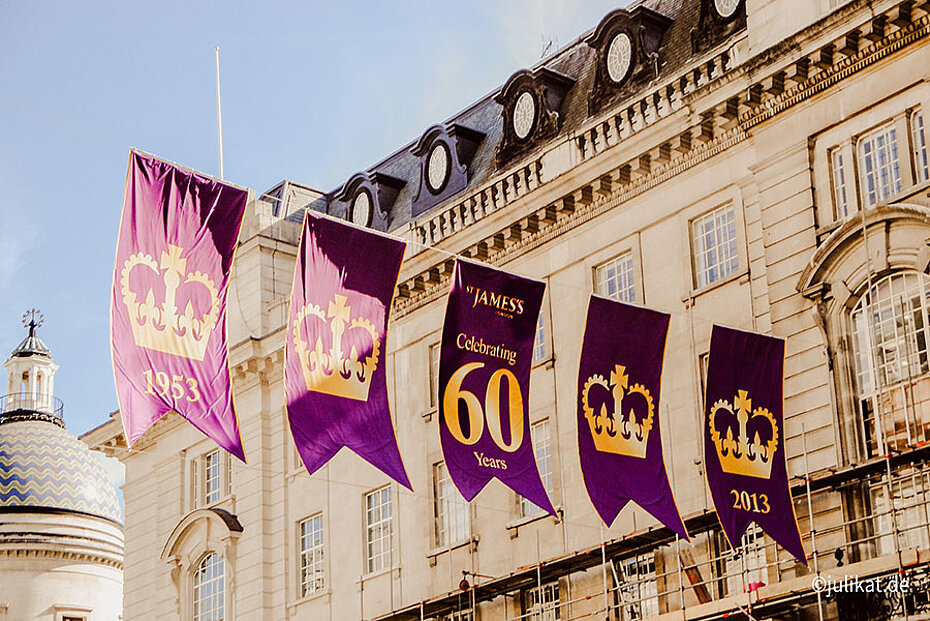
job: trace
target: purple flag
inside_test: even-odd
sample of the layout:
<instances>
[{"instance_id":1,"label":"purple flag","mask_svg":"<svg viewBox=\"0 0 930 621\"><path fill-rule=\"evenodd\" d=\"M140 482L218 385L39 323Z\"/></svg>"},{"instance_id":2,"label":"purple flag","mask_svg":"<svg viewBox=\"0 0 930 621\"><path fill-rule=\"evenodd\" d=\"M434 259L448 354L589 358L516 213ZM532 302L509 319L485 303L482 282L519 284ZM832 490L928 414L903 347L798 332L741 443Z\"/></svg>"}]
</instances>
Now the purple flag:
<instances>
[{"instance_id":1,"label":"purple flag","mask_svg":"<svg viewBox=\"0 0 930 621\"><path fill-rule=\"evenodd\" d=\"M443 453L451 479L465 498L470 501L493 477L550 513L555 514L537 469L529 427L529 381L535 332L545 284L458 259L445 315L439 369L440 436Z\"/></svg>"},{"instance_id":2,"label":"purple flag","mask_svg":"<svg viewBox=\"0 0 930 621\"><path fill-rule=\"evenodd\" d=\"M412 489L398 449L388 400L385 368L387 324L392 299L405 249L405 243L307 212L293 280L286 347L285 378L289 424L299 453L310 475L322 467L345 445L393 479Z\"/></svg>"},{"instance_id":3,"label":"purple flag","mask_svg":"<svg viewBox=\"0 0 930 621\"><path fill-rule=\"evenodd\" d=\"M578 378L578 433L581 467L588 493L596 510L606 525L610 526L623 507L632 499L663 524L686 539L688 535L674 500L664 463L660 431L660 388L669 315L592 295L589 304Z\"/></svg>"},{"instance_id":4,"label":"purple flag","mask_svg":"<svg viewBox=\"0 0 930 621\"><path fill-rule=\"evenodd\" d=\"M783 386L784 341L774 337L731 329L715 325L712 332L705 402L705 459L708 482L719 519L731 546L737 546L750 523L754 522L800 561L807 564L789 489L784 449Z\"/></svg>"},{"instance_id":5,"label":"purple flag","mask_svg":"<svg viewBox=\"0 0 930 621\"><path fill-rule=\"evenodd\" d=\"M233 405L227 359L226 308L228 277L249 192L138 152L131 151L116 258L111 308L111 348L120 412L130 446L153 424L168 412L175 411L240 460L245 460L236 414Z\"/></svg>"}]
</instances>

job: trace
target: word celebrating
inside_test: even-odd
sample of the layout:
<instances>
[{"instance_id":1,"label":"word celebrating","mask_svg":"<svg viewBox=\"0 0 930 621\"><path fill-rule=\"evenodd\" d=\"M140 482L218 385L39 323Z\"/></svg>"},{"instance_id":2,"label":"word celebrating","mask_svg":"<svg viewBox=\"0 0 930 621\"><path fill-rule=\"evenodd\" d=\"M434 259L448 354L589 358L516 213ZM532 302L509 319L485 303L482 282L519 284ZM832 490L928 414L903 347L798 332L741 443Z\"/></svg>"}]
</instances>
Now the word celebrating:
<instances>
[{"instance_id":1,"label":"word celebrating","mask_svg":"<svg viewBox=\"0 0 930 621\"><path fill-rule=\"evenodd\" d=\"M497 345L489 345L485 343L484 339L480 337L476 340L474 336L469 336L464 333L459 333L456 340L457 347L464 350L505 360L511 367L516 363L517 351L506 348L505 344Z\"/></svg>"},{"instance_id":2,"label":"word celebrating","mask_svg":"<svg viewBox=\"0 0 930 621\"><path fill-rule=\"evenodd\" d=\"M171 375L163 371L143 370L146 384L146 393L155 396L162 396L167 398L180 399L184 398L191 403L201 401L201 395L198 383L196 379L177 374Z\"/></svg>"},{"instance_id":3,"label":"word celebrating","mask_svg":"<svg viewBox=\"0 0 930 621\"><path fill-rule=\"evenodd\" d=\"M504 295L473 286L466 286L466 292L473 296L473 308L479 304L493 308L505 316L512 316L514 314L522 314L524 311L524 300Z\"/></svg>"},{"instance_id":4,"label":"word celebrating","mask_svg":"<svg viewBox=\"0 0 930 621\"><path fill-rule=\"evenodd\" d=\"M730 490L730 494L732 494L734 498L733 508L739 510L750 512L765 514L770 513L771 509L767 494L750 493L745 491Z\"/></svg>"},{"instance_id":5,"label":"word celebrating","mask_svg":"<svg viewBox=\"0 0 930 621\"><path fill-rule=\"evenodd\" d=\"M495 468L503 470L507 470L507 465L506 460L486 457L484 453L480 453L474 450L473 453L478 462L479 466L490 468Z\"/></svg>"},{"instance_id":6,"label":"word celebrating","mask_svg":"<svg viewBox=\"0 0 930 621\"><path fill-rule=\"evenodd\" d=\"M862 579L854 575L846 575L841 579L828 576L817 576L813 578L811 585L816 592L825 593L827 597L839 593L907 593L910 588L909 580L906 576L894 575L884 578L879 577Z\"/></svg>"},{"instance_id":7,"label":"word celebrating","mask_svg":"<svg viewBox=\"0 0 930 621\"><path fill-rule=\"evenodd\" d=\"M470 372L484 367L485 363L471 362L461 366L451 376L443 396L443 414L448 430L456 440L465 445L472 445L478 442L483 434L486 420L488 431L495 444L505 452L513 452L519 449L524 440L524 401L519 383L515 375L508 369L499 369L492 374L488 382L483 407L481 402L475 394L462 388L463 381ZM500 406L500 394L501 382L506 379L508 389L508 416L510 431L510 442L505 442L502 430ZM462 429L459 414L459 400L466 404L468 423L468 434Z\"/></svg>"}]
</instances>

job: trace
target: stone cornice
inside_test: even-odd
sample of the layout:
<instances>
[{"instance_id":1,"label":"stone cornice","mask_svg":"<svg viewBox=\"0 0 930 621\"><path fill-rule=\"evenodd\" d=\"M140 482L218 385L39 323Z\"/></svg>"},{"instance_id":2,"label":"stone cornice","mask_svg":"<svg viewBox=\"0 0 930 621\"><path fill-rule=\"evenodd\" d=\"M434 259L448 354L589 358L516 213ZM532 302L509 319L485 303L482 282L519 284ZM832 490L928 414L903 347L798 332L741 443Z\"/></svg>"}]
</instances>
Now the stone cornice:
<instances>
[{"instance_id":1,"label":"stone cornice","mask_svg":"<svg viewBox=\"0 0 930 621\"><path fill-rule=\"evenodd\" d=\"M0 558L23 558L64 560L90 563L112 567L121 570L123 569L123 558L121 553L98 550L78 550L66 547L74 544L58 544L47 541L47 537L38 537L13 539L9 537L0 537Z\"/></svg>"}]
</instances>

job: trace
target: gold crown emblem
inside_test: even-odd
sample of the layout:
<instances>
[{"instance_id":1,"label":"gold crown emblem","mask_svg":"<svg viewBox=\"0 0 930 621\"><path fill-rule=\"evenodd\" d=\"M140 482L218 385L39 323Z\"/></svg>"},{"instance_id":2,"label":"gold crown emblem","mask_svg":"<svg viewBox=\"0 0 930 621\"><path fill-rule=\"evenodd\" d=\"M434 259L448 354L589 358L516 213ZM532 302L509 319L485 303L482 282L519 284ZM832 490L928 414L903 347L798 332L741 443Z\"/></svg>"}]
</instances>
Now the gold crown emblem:
<instances>
[{"instance_id":1,"label":"gold crown emblem","mask_svg":"<svg viewBox=\"0 0 930 621\"><path fill-rule=\"evenodd\" d=\"M129 312L130 321L134 342L141 347L197 360L203 359L209 338L217 324L219 313L219 293L212 279L200 271L187 272L187 259L181 257L184 251L181 247L168 244L168 251L163 251L158 262L150 255L142 252L131 255L123 264L120 281L122 300ZM144 300L139 302L137 292L130 288L130 276L135 268L144 268L161 277L164 285L164 300L160 307L156 305L154 289L149 287ZM205 290L209 294L210 308L206 314L195 313L192 301L188 300L183 312L179 314L176 304L178 288L190 286Z\"/></svg>"},{"instance_id":2,"label":"gold crown emblem","mask_svg":"<svg viewBox=\"0 0 930 621\"><path fill-rule=\"evenodd\" d=\"M736 414L728 401L722 399L717 401L710 410L708 421L711 438L714 443L722 470L727 473L767 479L771 476L774 454L777 450L779 429L774 417L767 408L758 407L754 410L747 390L738 390L734 401ZM760 425L764 425L761 430L770 431L771 437L767 442L760 439Z\"/></svg>"},{"instance_id":3,"label":"gold crown emblem","mask_svg":"<svg viewBox=\"0 0 930 621\"><path fill-rule=\"evenodd\" d=\"M324 313L321 307L312 303L303 307L298 313L292 329L295 343L307 389L313 391L363 401L367 400L372 377L376 371L380 353L380 336L372 321L362 316L351 317L351 306L346 304L348 297L336 293ZM319 335L311 350L300 332L307 317L315 317L325 325L328 321L331 334L331 345L329 351L324 351L322 339ZM347 356L343 350L343 338L349 331L360 331L370 337L371 349L361 360L357 345L353 344Z\"/></svg>"},{"instance_id":4,"label":"gold crown emblem","mask_svg":"<svg viewBox=\"0 0 930 621\"><path fill-rule=\"evenodd\" d=\"M586 381L582 394L583 411L590 428L596 451L598 451L645 459L649 435L653 425L655 415L653 399L648 389L640 384L629 385L629 377L625 372L625 367L617 364L608 381L602 375L593 375ZM596 413L590 403L590 392L597 385L611 393L614 403L613 412L608 412L606 402L601 405L600 411ZM624 412L624 405L625 400L627 406Z\"/></svg>"}]
</instances>

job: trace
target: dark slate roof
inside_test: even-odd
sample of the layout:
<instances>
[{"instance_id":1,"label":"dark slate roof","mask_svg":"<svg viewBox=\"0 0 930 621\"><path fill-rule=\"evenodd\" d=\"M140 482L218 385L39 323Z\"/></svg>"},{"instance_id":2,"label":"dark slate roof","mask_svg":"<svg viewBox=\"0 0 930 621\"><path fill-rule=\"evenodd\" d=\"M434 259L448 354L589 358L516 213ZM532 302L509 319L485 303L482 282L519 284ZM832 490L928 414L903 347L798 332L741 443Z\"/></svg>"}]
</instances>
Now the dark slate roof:
<instances>
[{"instance_id":1,"label":"dark slate roof","mask_svg":"<svg viewBox=\"0 0 930 621\"><path fill-rule=\"evenodd\" d=\"M622 99L632 101L656 83L675 75L692 57L692 31L699 27L701 0L642 0L624 8L629 12L643 6L673 20L662 40L660 51L660 75L652 83L642 84ZM596 79L595 50L584 41L596 25L562 49L540 61L536 66L542 66L576 80L562 104L560 135L566 135L590 120L588 100ZM480 132L485 135L469 167L467 187L458 194L466 195L498 174L516 165L520 158L507 162L498 171L496 153L503 131L502 106L494 100L495 93L491 93L444 122L448 125L454 123ZM392 231L411 221L413 201L419 188L420 160L410 152L413 144L408 144L365 171L378 172L407 182L396 199L385 222L376 227ZM307 208L344 218L348 216L349 198L336 198L344 187L340 186L309 204ZM302 210L289 216L298 223L302 218ZM537 147L544 148L551 140L542 140ZM345 176L347 180L352 176L351 172Z\"/></svg>"}]
</instances>

